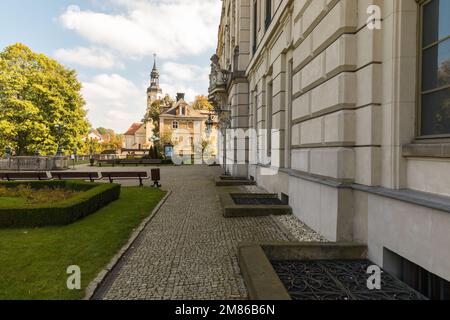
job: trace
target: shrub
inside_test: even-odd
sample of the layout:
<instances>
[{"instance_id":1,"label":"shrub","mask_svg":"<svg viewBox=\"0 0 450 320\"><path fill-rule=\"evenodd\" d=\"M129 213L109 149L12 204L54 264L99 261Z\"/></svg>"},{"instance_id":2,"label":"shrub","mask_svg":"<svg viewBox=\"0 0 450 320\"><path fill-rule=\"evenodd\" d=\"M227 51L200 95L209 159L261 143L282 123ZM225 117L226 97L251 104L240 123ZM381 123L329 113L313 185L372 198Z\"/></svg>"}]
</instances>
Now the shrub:
<instances>
[{"instance_id":1,"label":"shrub","mask_svg":"<svg viewBox=\"0 0 450 320\"><path fill-rule=\"evenodd\" d=\"M36 227L62 225L70 224L86 216L94 213L103 207L118 199L120 195L120 185L116 184L105 184L74 181L36 181L32 182L1 182L0 185L7 188L15 188L25 185L33 189L48 188L63 188L74 191L79 193L68 199L57 202L42 204L28 204L20 205L8 208L0 208L0 227L7 228Z\"/></svg>"},{"instance_id":2,"label":"shrub","mask_svg":"<svg viewBox=\"0 0 450 320\"><path fill-rule=\"evenodd\" d=\"M14 188L9 187L9 188L0 185L0 197L23 198L27 203L34 204L40 204L54 202L68 199L76 195L79 191L72 190L65 188L50 188L46 186L44 188L34 189L27 185L20 185Z\"/></svg>"}]
</instances>

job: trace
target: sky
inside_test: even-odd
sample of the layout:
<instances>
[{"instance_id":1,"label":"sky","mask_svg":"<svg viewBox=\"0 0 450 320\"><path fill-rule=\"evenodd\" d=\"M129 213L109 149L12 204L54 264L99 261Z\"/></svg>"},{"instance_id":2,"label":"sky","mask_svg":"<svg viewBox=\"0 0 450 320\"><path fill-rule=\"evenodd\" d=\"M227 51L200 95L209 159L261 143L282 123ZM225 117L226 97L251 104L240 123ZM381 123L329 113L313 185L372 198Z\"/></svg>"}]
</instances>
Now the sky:
<instances>
[{"instance_id":1,"label":"sky","mask_svg":"<svg viewBox=\"0 0 450 320\"><path fill-rule=\"evenodd\" d=\"M207 94L210 59L215 50L222 2L217 0L35 0L0 0L0 51L9 45L20 42L30 47L33 51L46 54L68 67L77 70L78 78L83 85L82 93L87 103L88 118L94 128L99 127L111 128L120 133L125 131L132 123L142 121L146 108L146 89L150 83L150 74L153 63L153 54L157 54L157 64L160 74L160 84L164 93L174 97L177 92L184 92L188 101L193 101L196 95Z\"/></svg>"}]
</instances>

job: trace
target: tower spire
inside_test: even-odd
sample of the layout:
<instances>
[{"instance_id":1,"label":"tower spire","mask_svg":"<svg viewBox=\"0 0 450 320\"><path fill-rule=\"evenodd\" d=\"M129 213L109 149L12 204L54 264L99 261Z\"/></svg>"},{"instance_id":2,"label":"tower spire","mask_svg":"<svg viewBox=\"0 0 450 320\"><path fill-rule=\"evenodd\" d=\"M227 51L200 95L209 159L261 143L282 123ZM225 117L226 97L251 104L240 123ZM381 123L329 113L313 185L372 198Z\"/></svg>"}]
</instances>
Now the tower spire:
<instances>
[{"instance_id":1,"label":"tower spire","mask_svg":"<svg viewBox=\"0 0 450 320\"><path fill-rule=\"evenodd\" d=\"M156 60L157 54L155 53L153 54L154 60L153 70L156 70Z\"/></svg>"},{"instance_id":2,"label":"tower spire","mask_svg":"<svg viewBox=\"0 0 450 320\"><path fill-rule=\"evenodd\" d=\"M158 99L162 96L162 90L159 85L159 77L160 77L158 69L157 71L156 60L157 55L155 54L157 53L153 54L154 60L153 68L150 75L150 85L147 90L147 98L148 96L147 103L149 107L150 107L152 103Z\"/></svg>"}]
</instances>

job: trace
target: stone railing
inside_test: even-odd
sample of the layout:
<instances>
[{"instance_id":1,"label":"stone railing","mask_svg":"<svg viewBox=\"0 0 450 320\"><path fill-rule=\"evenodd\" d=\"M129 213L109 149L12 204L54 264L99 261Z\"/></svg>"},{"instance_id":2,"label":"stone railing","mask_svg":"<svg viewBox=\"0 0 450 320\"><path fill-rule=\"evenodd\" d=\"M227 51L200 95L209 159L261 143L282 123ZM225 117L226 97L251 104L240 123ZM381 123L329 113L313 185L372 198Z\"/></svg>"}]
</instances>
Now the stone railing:
<instances>
[{"instance_id":1,"label":"stone railing","mask_svg":"<svg viewBox=\"0 0 450 320\"><path fill-rule=\"evenodd\" d=\"M64 156L43 157L33 156L30 157L14 157L4 158L0 159L0 170L11 171L35 171L58 170L69 169L70 157Z\"/></svg>"}]
</instances>

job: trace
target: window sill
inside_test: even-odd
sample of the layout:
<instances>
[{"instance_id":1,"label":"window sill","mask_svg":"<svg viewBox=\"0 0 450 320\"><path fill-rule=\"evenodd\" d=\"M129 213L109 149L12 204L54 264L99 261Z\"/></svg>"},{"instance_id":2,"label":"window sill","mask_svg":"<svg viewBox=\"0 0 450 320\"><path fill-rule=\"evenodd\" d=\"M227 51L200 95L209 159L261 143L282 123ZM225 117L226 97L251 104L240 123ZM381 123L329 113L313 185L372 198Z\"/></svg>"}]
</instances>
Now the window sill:
<instances>
[{"instance_id":1,"label":"window sill","mask_svg":"<svg viewBox=\"0 0 450 320\"><path fill-rule=\"evenodd\" d=\"M450 142L428 143L422 141L418 141L411 144L403 145L402 152L403 156L408 158L415 157L438 158L450 158Z\"/></svg>"}]
</instances>

